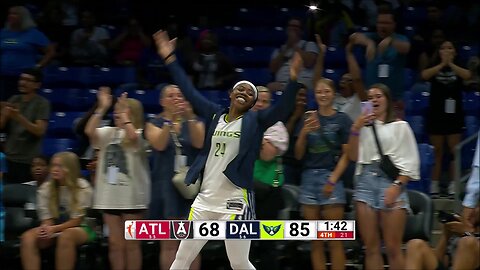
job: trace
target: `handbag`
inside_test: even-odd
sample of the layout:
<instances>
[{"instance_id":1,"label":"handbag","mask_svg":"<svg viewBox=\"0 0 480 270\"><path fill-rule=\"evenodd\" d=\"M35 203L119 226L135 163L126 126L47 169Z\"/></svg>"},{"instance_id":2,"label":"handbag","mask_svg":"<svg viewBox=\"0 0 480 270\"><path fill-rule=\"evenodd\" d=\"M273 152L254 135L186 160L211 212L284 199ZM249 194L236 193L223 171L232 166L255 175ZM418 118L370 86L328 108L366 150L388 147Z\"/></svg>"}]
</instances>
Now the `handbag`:
<instances>
[{"instance_id":1,"label":"handbag","mask_svg":"<svg viewBox=\"0 0 480 270\"><path fill-rule=\"evenodd\" d=\"M384 155L378 138L375 126L375 124L372 124L372 129L376 143L378 151L381 157L379 165L380 168L392 181L396 180L399 175L399 169L395 166L391 160L388 155Z\"/></svg>"},{"instance_id":2,"label":"handbag","mask_svg":"<svg viewBox=\"0 0 480 270\"><path fill-rule=\"evenodd\" d=\"M182 196L186 199L194 199L199 192L200 191L201 181L197 180L196 182L189 185L185 184L185 179L189 169L189 166L185 165L176 169L174 177L172 178L172 182ZM177 134L171 129L171 135L175 145L176 156L181 156L181 144L178 139Z\"/></svg>"}]
</instances>

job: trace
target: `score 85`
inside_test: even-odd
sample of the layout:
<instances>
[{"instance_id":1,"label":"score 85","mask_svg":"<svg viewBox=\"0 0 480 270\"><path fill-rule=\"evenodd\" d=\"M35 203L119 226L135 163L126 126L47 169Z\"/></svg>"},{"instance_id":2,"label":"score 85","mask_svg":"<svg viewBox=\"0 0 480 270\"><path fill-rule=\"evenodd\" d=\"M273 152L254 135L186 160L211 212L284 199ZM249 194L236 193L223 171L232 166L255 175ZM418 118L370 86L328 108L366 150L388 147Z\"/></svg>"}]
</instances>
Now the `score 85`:
<instances>
[{"instance_id":1,"label":"score 85","mask_svg":"<svg viewBox=\"0 0 480 270\"><path fill-rule=\"evenodd\" d=\"M304 221L285 221L284 235L284 239L310 240L317 239L317 233L316 222L314 221L308 221L302 220Z\"/></svg>"}]
</instances>

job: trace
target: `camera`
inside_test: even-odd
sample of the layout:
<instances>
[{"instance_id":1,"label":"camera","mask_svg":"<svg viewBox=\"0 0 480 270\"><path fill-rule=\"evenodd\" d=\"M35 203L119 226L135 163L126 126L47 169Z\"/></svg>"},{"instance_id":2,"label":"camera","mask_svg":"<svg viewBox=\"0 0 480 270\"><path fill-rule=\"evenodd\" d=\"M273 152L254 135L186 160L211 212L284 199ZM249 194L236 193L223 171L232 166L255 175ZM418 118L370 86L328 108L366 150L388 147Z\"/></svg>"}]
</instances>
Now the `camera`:
<instances>
[{"instance_id":1,"label":"camera","mask_svg":"<svg viewBox=\"0 0 480 270\"><path fill-rule=\"evenodd\" d=\"M459 215L454 213L450 213L440 210L438 212L438 216L439 222L444 223L452 222L455 221L459 221Z\"/></svg>"}]
</instances>

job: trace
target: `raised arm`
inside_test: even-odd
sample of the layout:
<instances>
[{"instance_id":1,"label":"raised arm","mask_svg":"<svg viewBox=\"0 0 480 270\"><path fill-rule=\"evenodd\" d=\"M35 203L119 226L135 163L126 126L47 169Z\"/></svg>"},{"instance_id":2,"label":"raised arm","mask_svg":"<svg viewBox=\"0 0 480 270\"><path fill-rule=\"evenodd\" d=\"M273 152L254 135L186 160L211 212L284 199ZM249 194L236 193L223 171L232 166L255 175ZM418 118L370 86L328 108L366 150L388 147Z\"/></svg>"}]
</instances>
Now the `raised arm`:
<instances>
[{"instance_id":1,"label":"raised arm","mask_svg":"<svg viewBox=\"0 0 480 270\"><path fill-rule=\"evenodd\" d=\"M348 67L348 71L350 74L352 78L353 88L354 90L357 94L360 100L364 101L367 100L367 94L365 90L365 88L361 75L361 70L356 59L352 49L353 49L354 42L350 39L349 43L345 46L346 58Z\"/></svg>"},{"instance_id":2,"label":"raised arm","mask_svg":"<svg viewBox=\"0 0 480 270\"><path fill-rule=\"evenodd\" d=\"M85 127L85 133L89 138L91 145L96 145L98 139L95 130L99 126L102 119L104 115L112 105L112 96L110 92L111 91L109 87L101 87L97 93L97 99L98 105L95 111L90 117Z\"/></svg>"},{"instance_id":3,"label":"raised arm","mask_svg":"<svg viewBox=\"0 0 480 270\"><path fill-rule=\"evenodd\" d=\"M314 68L313 80L313 84L314 86L316 82L323 77L324 65L324 64L326 49L327 48L325 44L323 44L322 40L320 35L316 34L315 34L317 45L319 48L319 53L316 59L316 60Z\"/></svg>"},{"instance_id":4,"label":"raised arm","mask_svg":"<svg viewBox=\"0 0 480 270\"><path fill-rule=\"evenodd\" d=\"M176 60L175 52L176 39L170 40L170 39L166 31L158 31L153 36L159 56L164 60L166 65L169 70L174 82L178 85L186 99L191 103L195 111L199 113L204 119L211 119L212 117L221 107L217 104L210 101L201 94L194 86L192 82Z\"/></svg>"},{"instance_id":5,"label":"raised arm","mask_svg":"<svg viewBox=\"0 0 480 270\"><path fill-rule=\"evenodd\" d=\"M296 52L293 57L291 66L290 67L290 80L286 87L286 89L277 103L269 108L258 112L258 117L260 124L267 128L273 125L278 121L286 121L290 115L293 111L295 105L296 95L301 86L297 81L297 77L303 65L302 57Z\"/></svg>"}]
</instances>

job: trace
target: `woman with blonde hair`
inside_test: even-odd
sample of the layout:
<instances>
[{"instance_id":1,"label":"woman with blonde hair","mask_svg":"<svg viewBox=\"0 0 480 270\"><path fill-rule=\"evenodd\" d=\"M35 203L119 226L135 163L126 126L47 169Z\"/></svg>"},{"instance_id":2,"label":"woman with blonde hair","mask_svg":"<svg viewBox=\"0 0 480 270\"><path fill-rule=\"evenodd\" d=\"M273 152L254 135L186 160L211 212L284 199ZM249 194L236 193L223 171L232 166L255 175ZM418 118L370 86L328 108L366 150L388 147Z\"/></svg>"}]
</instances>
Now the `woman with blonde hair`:
<instances>
[{"instance_id":1,"label":"woman with blonde hair","mask_svg":"<svg viewBox=\"0 0 480 270\"><path fill-rule=\"evenodd\" d=\"M44 33L38 30L34 21L28 9L22 6L14 6L9 9L6 23L4 28L0 30L0 100L7 100L12 94L16 94L18 79L23 70L30 68L42 68L48 64L55 55L55 47L49 40Z\"/></svg>"},{"instance_id":2,"label":"woman with blonde hair","mask_svg":"<svg viewBox=\"0 0 480 270\"><path fill-rule=\"evenodd\" d=\"M295 158L303 162L299 201L302 205L304 218L308 220L318 220L322 219L333 220L339 220L344 218L344 207L346 200L344 185L341 177L349 163L347 154L349 133L352 122L347 114L334 110L335 87L333 81L322 77L315 82L315 99L318 105L318 110L305 112L304 122L295 144ZM345 259L342 241L328 241L332 269L344 269ZM311 258L313 269L326 269L326 261L323 241L312 241Z\"/></svg>"},{"instance_id":3,"label":"woman with blonde hair","mask_svg":"<svg viewBox=\"0 0 480 270\"><path fill-rule=\"evenodd\" d=\"M88 121L84 132L89 137L92 147L98 149L98 157L95 184L95 191L93 208L103 210L104 223L108 226L109 234L109 258L112 269L141 269L142 259L140 241L125 241L124 236L124 221L134 219L142 219L149 203L150 197L150 172L146 153L147 143L142 134L144 125L143 108L141 103L135 99L127 98L127 93L123 93L117 100L114 106L113 114L114 126L99 127L101 119L112 105L112 96L108 87L100 87L97 95L98 107Z\"/></svg>"},{"instance_id":4,"label":"woman with blonde hair","mask_svg":"<svg viewBox=\"0 0 480 270\"><path fill-rule=\"evenodd\" d=\"M56 243L56 269L74 269L76 258L76 247L90 241L92 241L96 238L95 231L83 223L86 211L91 205L92 193L92 189L90 185L85 179L81 178L80 167L80 163L77 155L71 152L61 152L53 155L50 166L50 174L48 180L37 190L37 211L41 224L40 226L29 230L24 233L21 238L21 256L22 264L24 269L40 269L41 263L39 250L49 247Z\"/></svg>"}]
</instances>

